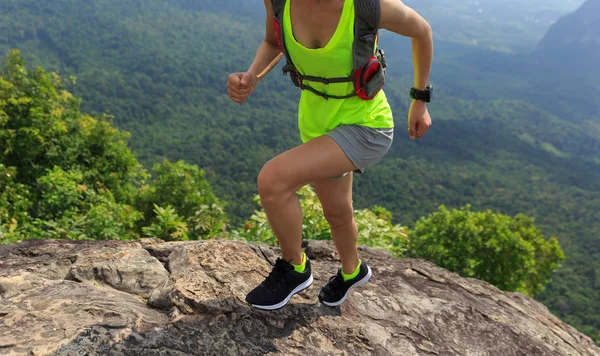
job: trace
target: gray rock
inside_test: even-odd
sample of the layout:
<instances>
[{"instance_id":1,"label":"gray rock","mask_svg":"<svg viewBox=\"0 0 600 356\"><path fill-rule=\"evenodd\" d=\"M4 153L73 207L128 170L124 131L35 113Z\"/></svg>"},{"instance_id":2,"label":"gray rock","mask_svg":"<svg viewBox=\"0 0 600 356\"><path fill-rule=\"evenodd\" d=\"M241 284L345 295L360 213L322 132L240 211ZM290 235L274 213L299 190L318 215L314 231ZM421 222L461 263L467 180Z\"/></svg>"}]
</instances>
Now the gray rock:
<instances>
[{"instance_id":1,"label":"gray rock","mask_svg":"<svg viewBox=\"0 0 600 356\"><path fill-rule=\"evenodd\" d=\"M294 297L284 309L269 312L252 309L244 301L244 296L268 274L276 254L264 244L251 244L239 241L163 242L154 239L135 242L96 242L40 241L0 247L0 355L46 354L65 355L444 355L573 355L600 356L600 350L590 339L555 317L539 302L518 293L505 293L482 281L463 278L423 260L394 258L386 251L360 247L361 258L373 267L372 282L353 291L341 307L331 308L320 305L316 297L319 289L340 265L331 242L310 241L303 243L313 266L315 281L312 287Z\"/></svg>"},{"instance_id":2,"label":"gray rock","mask_svg":"<svg viewBox=\"0 0 600 356\"><path fill-rule=\"evenodd\" d=\"M13 355L31 354L38 355L45 355L55 352L58 348L85 333L91 326L104 330L104 338L94 338L92 343L113 342L127 335L131 329L151 331L153 327L163 326L169 323L168 316L149 308L137 298L129 294L106 288L96 288L86 284L63 280L49 280L28 272L8 277L0 277L0 287L5 291L0 302L0 354Z\"/></svg>"},{"instance_id":3,"label":"gray rock","mask_svg":"<svg viewBox=\"0 0 600 356\"><path fill-rule=\"evenodd\" d=\"M139 245L122 245L97 248L89 247L78 252L76 261L72 265L67 278L79 282L83 282L94 285L99 284L114 288L114 289L139 296L145 300L149 299L155 289L164 287L169 279L169 274L160 262L147 251Z\"/></svg>"}]
</instances>

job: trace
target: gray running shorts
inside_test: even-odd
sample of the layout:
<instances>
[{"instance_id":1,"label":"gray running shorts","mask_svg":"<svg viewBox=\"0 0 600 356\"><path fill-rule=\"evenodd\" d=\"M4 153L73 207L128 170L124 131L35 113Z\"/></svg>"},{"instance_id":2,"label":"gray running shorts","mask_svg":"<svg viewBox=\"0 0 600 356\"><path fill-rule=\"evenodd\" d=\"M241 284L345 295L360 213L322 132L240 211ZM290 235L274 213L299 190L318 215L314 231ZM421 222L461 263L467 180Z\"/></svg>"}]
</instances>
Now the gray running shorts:
<instances>
[{"instance_id":1,"label":"gray running shorts","mask_svg":"<svg viewBox=\"0 0 600 356\"><path fill-rule=\"evenodd\" d=\"M372 165L383 157L388 151L393 141L393 128L380 129L357 125L342 125L327 133L341 148L356 168L355 172L363 174L366 168Z\"/></svg>"}]
</instances>

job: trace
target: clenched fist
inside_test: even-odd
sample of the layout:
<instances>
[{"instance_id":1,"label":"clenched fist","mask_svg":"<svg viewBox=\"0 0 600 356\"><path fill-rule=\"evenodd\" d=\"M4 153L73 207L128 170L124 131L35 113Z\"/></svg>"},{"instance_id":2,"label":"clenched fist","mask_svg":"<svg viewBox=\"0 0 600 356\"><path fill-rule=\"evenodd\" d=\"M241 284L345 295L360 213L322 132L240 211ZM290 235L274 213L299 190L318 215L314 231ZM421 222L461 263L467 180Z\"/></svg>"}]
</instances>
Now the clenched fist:
<instances>
[{"instance_id":1,"label":"clenched fist","mask_svg":"<svg viewBox=\"0 0 600 356\"><path fill-rule=\"evenodd\" d=\"M409 110L408 121L409 129L408 129L410 138L411 140L423 137L430 127L432 123L430 115L424 102L419 100L413 100Z\"/></svg>"},{"instance_id":2,"label":"clenched fist","mask_svg":"<svg viewBox=\"0 0 600 356\"><path fill-rule=\"evenodd\" d=\"M247 100L248 97L254 90L258 81L257 75L249 72L244 72L242 73L233 73L229 75L227 84L228 90L228 94L233 101L240 104Z\"/></svg>"}]
</instances>

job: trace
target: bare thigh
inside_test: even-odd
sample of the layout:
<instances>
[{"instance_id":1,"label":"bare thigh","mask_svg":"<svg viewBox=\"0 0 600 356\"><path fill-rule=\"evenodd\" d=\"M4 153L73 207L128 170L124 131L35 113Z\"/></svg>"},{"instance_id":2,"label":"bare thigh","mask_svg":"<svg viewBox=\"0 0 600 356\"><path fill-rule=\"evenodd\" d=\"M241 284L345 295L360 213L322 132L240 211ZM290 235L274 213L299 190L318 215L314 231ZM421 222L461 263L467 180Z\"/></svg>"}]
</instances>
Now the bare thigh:
<instances>
[{"instance_id":1,"label":"bare thigh","mask_svg":"<svg viewBox=\"0 0 600 356\"><path fill-rule=\"evenodd\" d=\"M270 196L281 194L288 192L294 192L309 183L336 176L355 170L356 168L335 141L328 136L324 135L287 151L277 156L265 164L258 177L259 194Z\"/></svg>"}]
</instances>

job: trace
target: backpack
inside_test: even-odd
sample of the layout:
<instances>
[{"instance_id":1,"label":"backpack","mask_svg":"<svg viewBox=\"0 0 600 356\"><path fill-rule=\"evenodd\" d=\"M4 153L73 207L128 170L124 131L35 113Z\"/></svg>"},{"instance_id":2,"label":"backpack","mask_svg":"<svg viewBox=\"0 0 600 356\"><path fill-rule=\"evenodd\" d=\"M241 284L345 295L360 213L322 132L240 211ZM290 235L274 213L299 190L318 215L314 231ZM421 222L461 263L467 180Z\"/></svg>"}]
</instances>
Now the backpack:
<instances>
[{"instance_id":1,"label":"backpack","mask_svg":"<svg viewBox=\"0 0 600 356\"><path fill-rule=\"evenodd\" d=\"M325 99L344 99L356 96L364 100L372 100L384 85L386 64L383 50L378 48L378 30L380 18L380 0L345 0L354 1L355 13L353 55L354 69L348 77L324 78L301 74L294 65L286 49L283 33L283 27L282 23L285 4L287 0L271 0L274 16L275 29L278 45L287 60L282 70L284 75L289 74L293 84L303 90L308 90ZM324 84L350 82L354 83L354 92L341 96L331 95L318 91L312 87L303 83L303 81L319 82Z\"/></svg>"}]
</instances>

